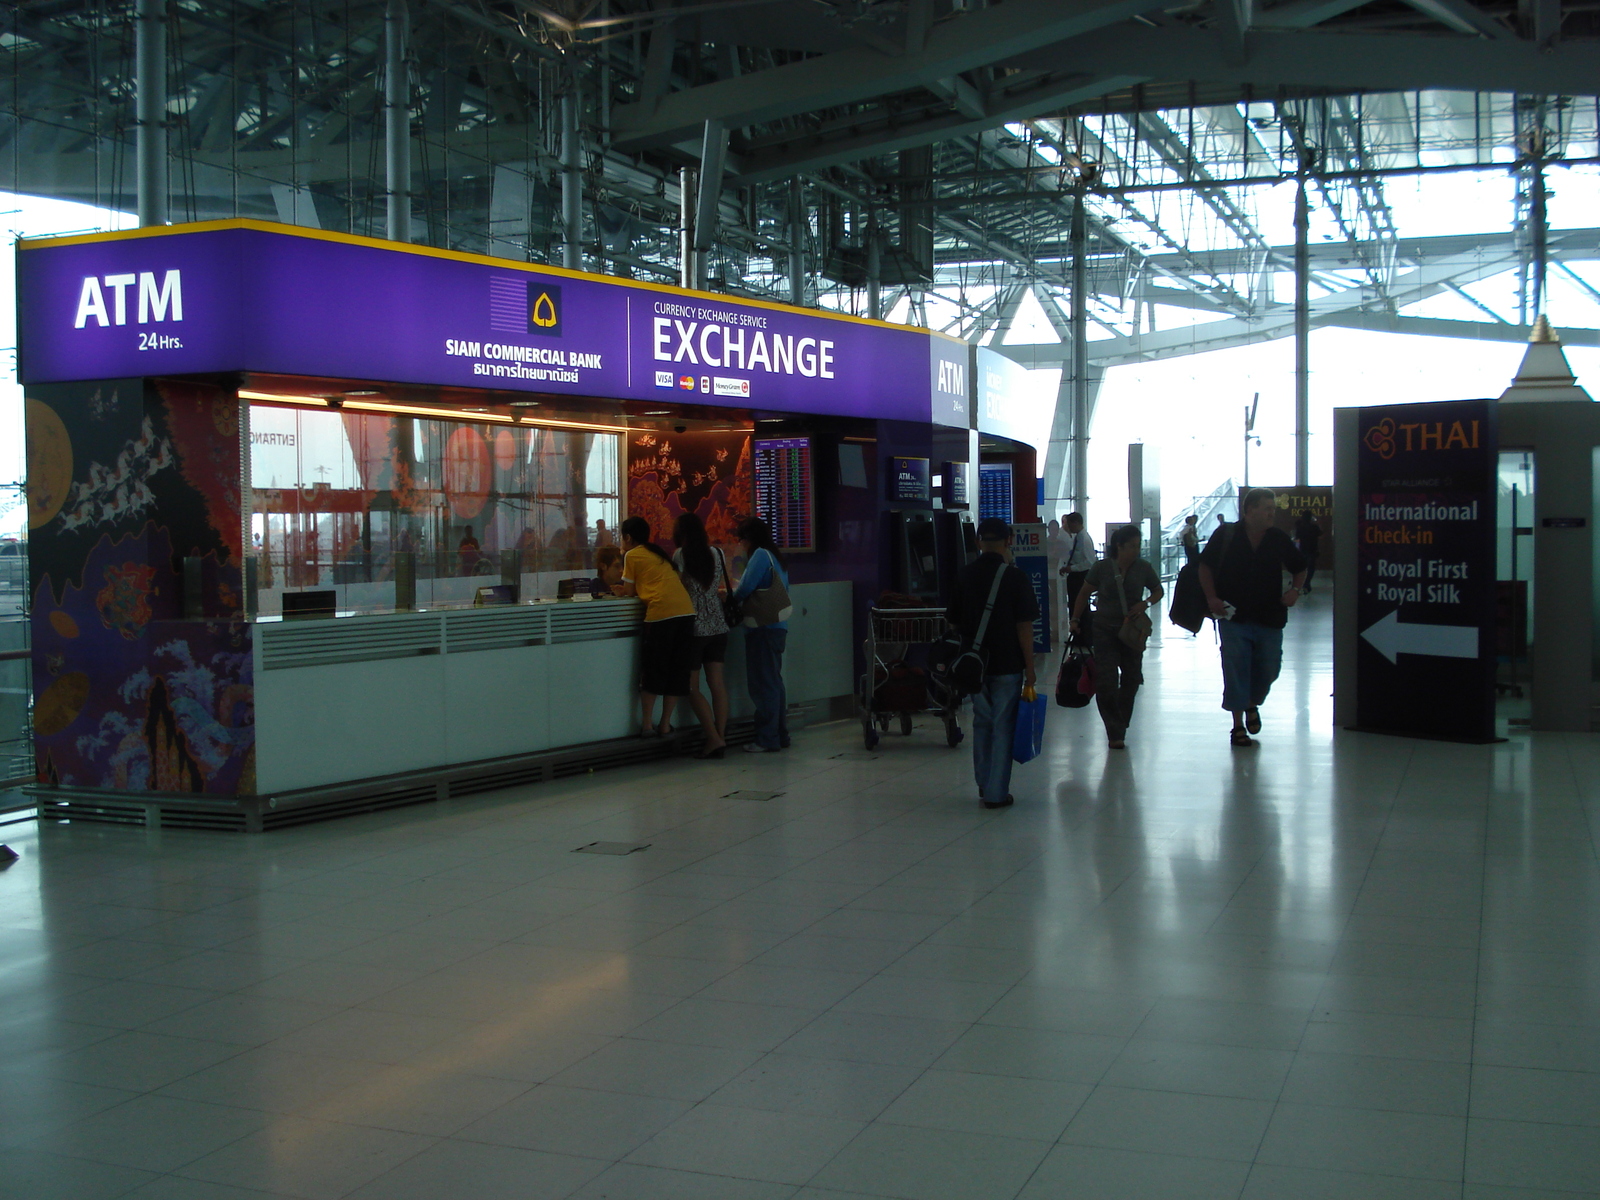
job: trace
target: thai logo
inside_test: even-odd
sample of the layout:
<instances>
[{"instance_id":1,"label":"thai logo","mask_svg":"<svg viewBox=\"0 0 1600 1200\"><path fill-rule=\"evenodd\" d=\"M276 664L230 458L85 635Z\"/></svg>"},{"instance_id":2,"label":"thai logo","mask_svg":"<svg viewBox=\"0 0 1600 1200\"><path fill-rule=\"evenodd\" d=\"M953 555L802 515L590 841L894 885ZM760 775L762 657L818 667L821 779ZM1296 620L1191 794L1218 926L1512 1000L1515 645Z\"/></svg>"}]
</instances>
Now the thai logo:
<instances>
[{"instance_id":1,"label":"thai logo","mask_svg":"<svg viewBox=\"0 0 1600 1200\"><path fill-rule=\"evenodd\" d=\"M1369 428L1364 440L1366 446L1384 460L1392 458L1397 448L1395 437L1396 429L1395 422L1389 418L1386 418Z\"/></svg>"},{"instance_id":2,"label":"thai logo","mask_svg":"<svg viewBox=\"0 0 1600 1200\"><path fill-rule=\"evenodd\" d=\"M559 337L563 334L561 287L534 280L527 284L528 317L527 330L531 335Z\"/></svg>"},{"instance_id":3,"label":"thai logo","mask_svg":"<svg viewBox=\"0 0 1600 1200\"><path fill-rule=\"evenodd\" d=\"M1369 428L1363 440L1366 446L1384 460L1390 459L1398 452L1475 451L1481 449L1481 421L1477 419L1466 420L1421 422L1396 422L1388 417Z\"/></svg>"}]
</instances>

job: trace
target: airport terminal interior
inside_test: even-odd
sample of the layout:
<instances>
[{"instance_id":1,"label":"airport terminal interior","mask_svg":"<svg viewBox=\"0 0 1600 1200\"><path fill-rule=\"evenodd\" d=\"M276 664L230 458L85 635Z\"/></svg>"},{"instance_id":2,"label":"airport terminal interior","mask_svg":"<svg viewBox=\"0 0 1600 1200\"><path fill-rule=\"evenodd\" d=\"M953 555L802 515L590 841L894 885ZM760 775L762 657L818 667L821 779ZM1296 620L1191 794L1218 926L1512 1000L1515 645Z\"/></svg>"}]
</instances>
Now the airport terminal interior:
<instances>
[{"instance_id":1,"label":"airport terminal interior","mask_svg":"<svg viewBox=\"0 0 1600 1200\"><path fill-rule=\"evenodd\" d=\"M0 779L0 1197L41 1200L1600 1200L1600 392L1600 16L1580 0L23 0L0 17ZM973 602L1000 612L1005 654Z\"/></svg>"}]
</instances>

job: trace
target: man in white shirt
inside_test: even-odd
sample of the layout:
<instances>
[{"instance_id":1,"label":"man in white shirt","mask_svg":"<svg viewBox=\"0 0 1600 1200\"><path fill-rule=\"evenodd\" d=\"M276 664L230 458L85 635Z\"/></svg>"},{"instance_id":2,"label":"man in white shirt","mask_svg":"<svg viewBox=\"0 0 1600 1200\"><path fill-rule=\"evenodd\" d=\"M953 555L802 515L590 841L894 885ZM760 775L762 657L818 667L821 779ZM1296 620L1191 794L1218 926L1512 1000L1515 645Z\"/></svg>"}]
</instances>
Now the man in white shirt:
<instances>
[{"instance_id":1,"label":"man in white shirt","mask_svg":"<svg viewBox=\"0 0 1600 1200\"><path fill-rule=\"evenodd\" d=\"M1052 518L1047 523L1046 542L1050 602L1052 617L1050 624L1052 643L1059 641L1062 625L1058 618L1061 611L1060 600L1061 579L1060 572L1067 541L1059 520Z\"/></svg>"},{"instance_id":2,"label":"man in white shirt","mask_svg":"<svg viewBox=\"0 0 1600 1200\"><path fill-rule=\"evenodd\" d=\"M1082 513L1072 512L1063 519L1064 539L1063 562L1058 573L1066 579L1066 611L1071 612L1078 593L1095 561L1095 546L1092 536L1085 531Z\"/></svg>"}]
</instances>

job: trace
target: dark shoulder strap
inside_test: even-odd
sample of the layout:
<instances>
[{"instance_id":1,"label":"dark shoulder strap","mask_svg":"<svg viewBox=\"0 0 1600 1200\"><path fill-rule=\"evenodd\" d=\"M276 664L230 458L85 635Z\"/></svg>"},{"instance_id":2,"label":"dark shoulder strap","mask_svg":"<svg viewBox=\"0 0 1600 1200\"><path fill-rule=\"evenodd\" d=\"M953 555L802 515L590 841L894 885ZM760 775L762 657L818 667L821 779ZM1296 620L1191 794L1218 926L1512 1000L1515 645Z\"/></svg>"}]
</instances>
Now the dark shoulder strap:
<instances>
[{"instance_id":1,"label":"dark shoulder strap","mask_svg":"<svg viewBox=\"0 0 1600 1200\"><path fill-rule=\"evenodd\" d=\"M995 573L981 618L972 645L979 648L983 643L991 617L1008 566L1002 559Z\"/></svg>"}]
</instances>

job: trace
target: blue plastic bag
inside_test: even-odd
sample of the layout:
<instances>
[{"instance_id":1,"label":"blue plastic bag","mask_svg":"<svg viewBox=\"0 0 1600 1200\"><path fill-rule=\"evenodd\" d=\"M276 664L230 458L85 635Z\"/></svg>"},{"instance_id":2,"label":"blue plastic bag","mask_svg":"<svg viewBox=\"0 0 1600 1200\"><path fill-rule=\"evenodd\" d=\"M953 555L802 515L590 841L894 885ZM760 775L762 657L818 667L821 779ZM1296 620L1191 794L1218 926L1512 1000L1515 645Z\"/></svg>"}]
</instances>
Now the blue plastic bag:
<instances>
[{"instance_id":1,"label":"blue plastic bag","mask_svg":"<svg viewBox=\"0 0 1600 1200\"><path fill-rule=\"evenodd\" d=\"M1027 763L1041 753L1046 713L1049 706L1048 698L1036 694L1035 689L1029 687L1024 689L1018 705L1012 755L1016 763Z\"/></svg>"}]
</instances>

